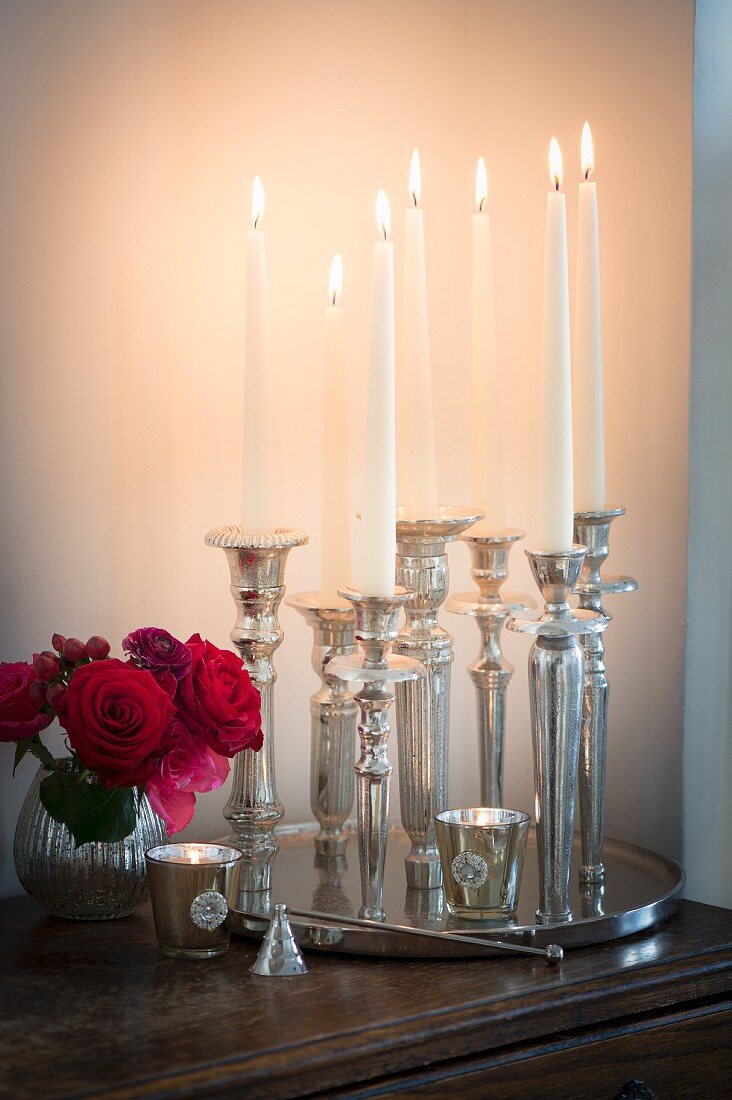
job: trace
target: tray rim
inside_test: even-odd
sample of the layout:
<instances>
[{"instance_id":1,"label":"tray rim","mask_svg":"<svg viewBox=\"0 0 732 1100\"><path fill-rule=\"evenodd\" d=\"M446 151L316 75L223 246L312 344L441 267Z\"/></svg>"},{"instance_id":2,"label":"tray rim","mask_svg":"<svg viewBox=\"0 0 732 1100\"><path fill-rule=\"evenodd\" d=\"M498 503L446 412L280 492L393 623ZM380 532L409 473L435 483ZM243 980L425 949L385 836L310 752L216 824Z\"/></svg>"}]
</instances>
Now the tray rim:
<instances>
[{"instance_id":1,"label":"tray rim","mask_svg":"<svg viewBox=\"0 0 732 1100\"><path fill-rule=\"evenodd\" d=\"M670 888L645 904L608 914L578 918L567 924L534 924L502 929L480 927L450 929L451 935L504 940L508 942L540 947L558 942L564 949L614 941L647 930L667 919L676 908L686 881L685 871L678 862L649 848L616 838L606 837L604 843L620 860L630 857L662 867L672 881ZM337 914L328 923L292 915L290 921L301 948L359 956L390 958L458 958L513 957L499 951L482 950L466 943L464 947L452 940L443 942L390 932L377 928L359 928L338 923ZM260 940L268 926L268 917L244 910L231 909L227 923L233 934ZM317 822L292 823L277 829L278 838L288 846L315 833L319 827ZM404 832L399 822L389 822L389 833ZM345 826L355 829L355 821L348 821ZM575 844L580 836L576 830Z\"/></svg>"}]
</instances>

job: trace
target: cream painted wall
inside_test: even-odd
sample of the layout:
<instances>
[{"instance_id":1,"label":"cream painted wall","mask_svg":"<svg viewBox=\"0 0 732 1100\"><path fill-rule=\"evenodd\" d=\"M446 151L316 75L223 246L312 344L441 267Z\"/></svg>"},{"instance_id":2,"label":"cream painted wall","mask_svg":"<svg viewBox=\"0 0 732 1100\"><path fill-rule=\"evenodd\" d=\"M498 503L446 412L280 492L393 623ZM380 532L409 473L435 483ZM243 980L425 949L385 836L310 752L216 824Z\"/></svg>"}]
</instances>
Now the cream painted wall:
<instances>
[{"instance_id":1,"label":"cream painted wall","mask_svg":"<svg viewBox=\"0 0 732 1100\"><path fill-rule=\"evenodd\" d=\"M608 787L610 832L678 855L680 839L680 776L687 492L692 36L693 0L554 0L422 0L300 2L27 0L0 6L3 120L1 257L3 606L2 659L17 658L45 645L52 631L119 638L134 626L156 622L184 636L195 629L225 645L233 618L223 555L202 546L208 527L237 519L242 428L244 236L254 173L266 182L274 386L278 408L276 477L280 521L309 530L311 547L291 554L289 591L318 586L321 471L322 315L329 257L338 248L345 258L355 511L358 503L374 194L381 185L391 196L398 263L410 151L416 143L422 154L441 493L444 502L468 501L466 361L469 226L475 158L484 153L490 166L503 378L508 520L535 535L540 303L547 144L555 132L564 151L573 250L580 126L589 117L596 139L603 242L609 499L629 506L614 538L614 564L640 578L639 593L618 601L607 648L613 686ZM286 640L278 656L277 755L279 786L290 822L308 817L308 697L314 687L307 627L285 608ZM451 801L468 805L477 799L474 700L465 669L478 647L474 624L456 620ZM506 787L509 804L532 805L525 639L510 636L505 649L518 668L511 693ZM0 746L2 886L13 893L12 830L33 766L28 760L11 781L11 747ZM190 836L219 833L223 792L201 798ZM452 547L455 586L468 587L467 554ZM515 558L513 587L530 586L522 552Z\"/></svg>"}]
</instances>

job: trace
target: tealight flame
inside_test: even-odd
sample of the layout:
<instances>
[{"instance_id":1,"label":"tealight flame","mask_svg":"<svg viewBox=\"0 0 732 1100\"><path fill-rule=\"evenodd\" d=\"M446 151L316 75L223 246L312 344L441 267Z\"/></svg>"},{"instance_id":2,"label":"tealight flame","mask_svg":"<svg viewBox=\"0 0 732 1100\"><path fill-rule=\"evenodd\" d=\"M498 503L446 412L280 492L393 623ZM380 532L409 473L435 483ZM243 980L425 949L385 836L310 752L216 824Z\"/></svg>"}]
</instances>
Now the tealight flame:
<instances>
[{"instance_id":1,"label":"tealight flame","mask_svg":"<svg viewBox=\"0 0 732 1100\"><path fill-rule=\"evenodd\" d=\"M195 848L191 850L190 856L190 860L191 864L200 864L200 855L199 850Z\"/></svg>"},{"instance_id":2,"label":"tealight flame","mask_svg":"<svg viewBox=\"0 0 732 1100\"><path fill-rule=\"evenodd\" d=\"M482 211L483 207L487 200L489 191L487 170L484 158L480 156L477 163L476 173L475 196L476 208L478 212Z\"/></svg>"},{"instance_id":3,"label":"tealight flame","mask_svg":"<svg viewBox=\"0 0 732 1100\"><path fill-rule=\"evenodd\" d=\"M379 233L383 235L384 240L388 239L390 232L390 208L389 201L383 189L380 189L377 195L375 207L376 213L377 228Z\"/></svg>"},{"instance_id":4,"label":"tealight flame","mask_svg":"<svg viewBox=\"0 0 732 1100\"><path fill-rule=\"evenodd\" d=\"M410 166L409 183L409 194L415 207L420 206L421 190L421 171L419 154L416 147L412 154Z\"/></svg>"},{"instance_id":5,"label":"tealight flame","mask_svg":"<svg viewBox=\"0 0 732 1100\"><path fill-rule=\"evenodd\" d=\"M263 185L259 176L256 176L253 182L252 193L252 229L258 228L264 211L265 201L265 195Z\"/></svg>"},{"instance_id":6,"label":"tealight flame","mask_svg":"<svg viewBox=\"0 0 732 1100\"><path fill-rule=\"evenodd\" d=\"M336 253L331 262L329 274L328 291L328 296L329 302L333 305L337 305L341 296L343 285L343 261L340 253Z\"/></svg>"},{"instance_id":7,"label":"tealight flame","mask_svg":"<svg viewBox=\"0 0 732 1100\"><path fill-rule=\"evenodd\" d=\"M552 136L549 149L549 168L551 184L556 191L560 190L563 172L563 166L561 150L556 138Z\"/></svg>"},{"instance_id":8,"label":"tealight flame","mask_svg":"<svg viewBox=\"0 0 732 1100\"><path fill-rule=\"evenodd\" d=\"M589 180L594 170L594 150L591 130L588 122L586 121L583 126L581 140L581 152L582 172L585 180Z\"/></svg>"}]
</instances>

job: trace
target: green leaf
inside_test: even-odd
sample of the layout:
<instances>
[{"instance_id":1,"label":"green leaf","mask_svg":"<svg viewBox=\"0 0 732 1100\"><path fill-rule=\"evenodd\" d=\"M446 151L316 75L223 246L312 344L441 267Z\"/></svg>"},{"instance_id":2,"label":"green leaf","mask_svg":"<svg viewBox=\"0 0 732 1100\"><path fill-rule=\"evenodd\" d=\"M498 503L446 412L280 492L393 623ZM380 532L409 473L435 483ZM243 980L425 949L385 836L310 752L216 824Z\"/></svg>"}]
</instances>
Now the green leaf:
<instances>
[{"instance_id":1,"label":"green leaf","mask_svg":"<svg viewBox=\"0 0 732 1100\"><path fill-rule=\"evenodd\" d=\"M12 774L14 776L18 766L31 747L29 739L24 739L16 742L16 747Z\"/></svg>"},{"instance_id":2,"label":"green leaf","mask_svg":"<svg viewBox=\"0 0 732 1100\"><path fill-rule=\"evenodd\" d=\"M40 761L47 767L52 770L56 770L56 761L53 755L41 741L37 734L28 744L28 750Z\"/></svg>"},{"instance_id":3,"label":"green leaf","mask_svg":"<svg viewBox=\"0 0 732 1100\"><path fill-rule=\"evenodd\" d=\"M77 847L88 842L112 842L122 840L132 832L136 823L136 813L134 791L128 788L106 788L99 784L79 783L77 775L61 772L55 772L42 781L39 789L42 803L51 816L66 825L72 834Z\"/></svg>"}]
</instances>

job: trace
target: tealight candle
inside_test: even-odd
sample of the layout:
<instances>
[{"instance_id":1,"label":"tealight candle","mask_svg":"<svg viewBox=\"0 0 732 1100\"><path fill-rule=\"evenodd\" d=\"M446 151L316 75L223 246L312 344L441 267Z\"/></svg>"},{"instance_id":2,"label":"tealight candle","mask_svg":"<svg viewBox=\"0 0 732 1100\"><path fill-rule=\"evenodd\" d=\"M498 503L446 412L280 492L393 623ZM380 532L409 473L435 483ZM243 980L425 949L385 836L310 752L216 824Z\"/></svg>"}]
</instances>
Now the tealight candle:
<instances>
[{"instance_id":1,"label":"tealight candle","mask_svg":"<svg viewBox=\"0 0 732 1100\"><path fill-rule=\"evenodd\" d=\"M149 849L146 853L146 863L157 938L161 951L171 957L206 958L221 955L229 949L230 935L225 923L229 908L236 899L243 855L238 849L216 844L170 843Z\"/></svg>"}]
</instances>

